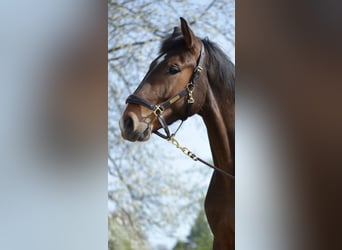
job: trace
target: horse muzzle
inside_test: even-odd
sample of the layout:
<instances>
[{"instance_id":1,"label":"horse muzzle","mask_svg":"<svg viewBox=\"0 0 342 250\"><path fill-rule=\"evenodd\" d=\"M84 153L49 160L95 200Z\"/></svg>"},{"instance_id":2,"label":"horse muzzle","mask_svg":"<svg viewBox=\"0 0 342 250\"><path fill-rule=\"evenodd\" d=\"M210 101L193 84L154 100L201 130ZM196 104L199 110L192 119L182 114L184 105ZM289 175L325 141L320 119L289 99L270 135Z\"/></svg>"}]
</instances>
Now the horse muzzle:
<instances>
[{"instance_id":1,"label":"horse muzzle","mask_svg":"<svg viewBox=\"0 0 342 250\"><path fill-rule=\"evenodd\" d=\"M134 142L135 141L145 141L149 139L151 135L151 129L149 124L143 121L139 121L137 117L134 113L130 113L122 116L119 122L119 125L121 130L121 134L124 139Z\"/></svg>"}]
</instances>

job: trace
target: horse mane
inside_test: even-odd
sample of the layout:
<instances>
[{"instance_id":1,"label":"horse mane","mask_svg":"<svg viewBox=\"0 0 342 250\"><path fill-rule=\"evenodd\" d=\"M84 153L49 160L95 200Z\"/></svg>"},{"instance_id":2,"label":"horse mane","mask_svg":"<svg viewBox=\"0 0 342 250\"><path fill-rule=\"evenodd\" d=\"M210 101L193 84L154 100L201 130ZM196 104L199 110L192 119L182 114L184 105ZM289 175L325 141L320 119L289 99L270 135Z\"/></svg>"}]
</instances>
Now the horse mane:
<instances>
[{"instance_id":1,"label":"horse mane","mask_svg":"<svg viewBox=\"0 0 342 250\"><path fill-rule=\"evenodd\" d=\"M207 38L201 40L205 48L207 57L205 61L208 74L208 78L211 86L221 92L223 87L230 93L231 100L235 103L235 67L228 57L217 44L211 41ZM185 46L185 42L181 31L178 27L174 27L174 32L163 40L160 47L160 54L165 53L175 48Z\"/></svg>"},{"instance_id":2,"label":"horse mane","mask_svg":"<svg viewBox=\"0 0 342 250\"><path fill-rule=\"evenodd\" d=\"M232 102L235 102L235 68L234 64L230 61L228 57L217 44L212 42L206 38L201 40L204 45L206 51L209 56L206 60L206 65L208 73L208 78L211 86L218 89L218 91L222 91L222 87L227 88L228 93L230 93Z\"/></svg>"}]
</instances>

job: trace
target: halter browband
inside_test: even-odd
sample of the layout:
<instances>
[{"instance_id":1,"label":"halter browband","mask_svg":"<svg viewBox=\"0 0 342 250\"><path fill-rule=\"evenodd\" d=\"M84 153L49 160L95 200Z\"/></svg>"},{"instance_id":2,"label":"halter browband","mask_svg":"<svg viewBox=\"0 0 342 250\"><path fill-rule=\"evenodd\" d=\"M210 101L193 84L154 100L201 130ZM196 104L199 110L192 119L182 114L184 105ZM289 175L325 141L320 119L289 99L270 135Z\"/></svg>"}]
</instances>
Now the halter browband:
<instances>
[{"instance_id":1,"label":"halter browband","mask_svg":"<svg viewBox=\"0 0 342 250\"><path fill-rule=\"evenodd\" d=\"M195 101L193 97L193 91L195 86L195 82L198 78L204 66L204 46L201 41L201 49L199 57L197 61L197 64L194 70L189 82L184 89L174 96L168 99L167 101L154 105L143 99L133 94L129 96L126 100L126 104L129 103L141 105L153 111L153 114L157 117L159 122L165 131L165 135L157 131L152 132L165 139L169 139L174 136L182 124L181 123L175 132L171 134L165 119L162 114L167 109L174 103L187 95L187 103L188 101L186 116L182 120L182 122L186 120L189 114L192 105Z\"/></svg>"}]
</instances>

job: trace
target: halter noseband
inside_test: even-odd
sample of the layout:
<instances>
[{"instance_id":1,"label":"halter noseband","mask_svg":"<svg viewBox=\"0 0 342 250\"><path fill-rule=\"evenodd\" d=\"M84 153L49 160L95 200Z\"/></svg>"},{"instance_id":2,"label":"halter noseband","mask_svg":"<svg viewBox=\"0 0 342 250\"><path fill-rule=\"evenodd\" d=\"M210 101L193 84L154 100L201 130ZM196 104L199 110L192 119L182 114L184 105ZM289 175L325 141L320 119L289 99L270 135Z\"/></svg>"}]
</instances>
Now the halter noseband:
<instances>
[{"instance_id":1,"label":"halter noseband","mask_svg":"<svg viewBox=\"0 0 342 250\"><path fill-rule=\"evenodd\" d=\"M159 122L163 128L166 134L163 134L158 131L154 131L154 133L161 137L165 139L169 139L177 133L182 124L184 120L186 120L191 109L191 106L195 101L193 97L193 91L195 86L195 82L198 78L204 66L204 46L201 42L201 49L199 57L197 61L197 64L194 70L189 82L184 89L174 96L168 99L167 101L154 105L143 99L133 94L126 99L126 103L129 103L141 105L153 111L153 114L157 117ZM172 104L176 102L187 95L187 109L185 118L183 118L181 123L174 133L171 134L168 126L163 115L162 115L165 110L169 108Z\"/></svg>"}]
</instances>

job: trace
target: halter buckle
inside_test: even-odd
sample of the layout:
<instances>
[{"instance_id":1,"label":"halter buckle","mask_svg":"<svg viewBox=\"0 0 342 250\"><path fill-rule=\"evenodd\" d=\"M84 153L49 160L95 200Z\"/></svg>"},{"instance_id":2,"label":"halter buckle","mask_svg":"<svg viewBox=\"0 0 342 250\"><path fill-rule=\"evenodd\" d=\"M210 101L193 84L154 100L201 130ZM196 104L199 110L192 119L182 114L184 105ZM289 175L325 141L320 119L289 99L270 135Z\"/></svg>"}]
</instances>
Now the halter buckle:
<instances>
[{"instance_id":1,"label":"halter buckle","mask_svg":"<svg viewBox=\"0 0 342 250\"><path fill-rule=\"evenodd\" d=\"M154 115L157 117L162 114L164 110L163 109L160 105L155 105L154 109L153 110Z\"/></svg>"},{"instance_id":2,"label":"halter buckle","mask_svg":"<svg viewBox=\"0 0 342 250\"><path fill-rule=\"evenodd\" d=\"M188 101L187 99L188 104L192 104L196 102L195 101L193 97L193 93L194 85L193 83L188 83L187 88L186 86L188 93Z\"/></svg>"},{"instance_id":3,"label":"halter buckle","mask_svg":"<svg viewBox=\"0 0 342 250\"><path fill-rule=\"evenodd\" d=\"M195 101L192 94L192 92L193 91L189 92L189 96L187 102L189 103L187 104L191 104L195 103Z\"/></svg>"},{"instance_id":4,"label":"halter buckle","mask_svg":"<svg viewBox=\"0 0 342 250\"><path fill-rule=\"evenodd\" d=\"M199 66L197 66L194 70L194 72L201 72L203 69L203 67Z\"/></svg>"}]
</instances>

